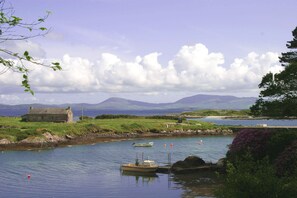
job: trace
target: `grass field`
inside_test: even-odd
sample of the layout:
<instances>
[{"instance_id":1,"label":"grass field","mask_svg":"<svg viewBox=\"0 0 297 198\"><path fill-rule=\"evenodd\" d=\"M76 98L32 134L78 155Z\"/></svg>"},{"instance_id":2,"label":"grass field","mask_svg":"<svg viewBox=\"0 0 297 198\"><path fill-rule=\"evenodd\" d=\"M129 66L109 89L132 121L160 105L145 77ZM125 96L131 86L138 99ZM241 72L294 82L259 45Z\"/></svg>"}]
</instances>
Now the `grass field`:
<instances>
[{"instance_id":1,"label":"grass field","mask_svg":"<svg viewBox=\"0 0 297 198\"><path fill-rule=\"evenodd\" d=\"M150 132L154 132L179 130L183 129L184 130L213 129L218 127L213 124L199 121L185 121L179 125L175 120L167 119L156 119L154 118L150 119L141 117L133 118L102 119L91 119L75 122L77 123L62 123L40 122L22 122L21 118L9 117L0 117L0 139L4 138L9 140L13 142L17 142L32 136L38 137L39 136L41 137L43 133L48 132L54 135L63 136L68 135L77 136L85 134L90 132L95 133L120 133L143 132L141 133Z\"/></svg>"}]
</instances>

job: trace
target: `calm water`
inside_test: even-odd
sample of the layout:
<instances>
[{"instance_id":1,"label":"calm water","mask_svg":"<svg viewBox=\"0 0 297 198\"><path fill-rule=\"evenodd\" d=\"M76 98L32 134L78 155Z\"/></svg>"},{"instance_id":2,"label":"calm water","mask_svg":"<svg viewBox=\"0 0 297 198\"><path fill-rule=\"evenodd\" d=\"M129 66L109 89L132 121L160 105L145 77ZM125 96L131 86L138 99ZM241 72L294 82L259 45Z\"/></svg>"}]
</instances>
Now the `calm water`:
<instances>
[{"instance_id":1,"label":"calm water","mask_svg":"<svg viewBox=\"0 0 297 198\"><path fill-rule=\"evenodd\" d=\"M166 174L159 174L147 177L143 176L127 175L120 174L120 164L127 162L134 162L137 154L141 158L143 152L145 157L156 160L160 164L167 163L167 159L168 153L172 153L172 161L182 160L189 155L201 156L204 160L215 162L220 158L224 157L227 150L226 146L232 142L233 137L197 137L195 138L171 138L139 140L104 143L100 143L93 145L77 146L38 151L7 151L0 153L0 197L20 197L24 198L55 197L67 198L80 197L168 197L172 198L177 197L199 197L196 192L193 192L188 184L191 183L192 179L173 176L170 177ZM152 141L156 144L151 148L133 148L131 144L134 142L141 142L143 141ZM198 144L199 140L203 140L203 144ZM168 146L173 143L173 147Z\"/></svg>"},{"instance_id":2,"label":"calm water","mask_svg":"<svg viewBox=\"0 0 297 198\"><path fill-rule=\"evenodd\" d=\"M233 125L251 126L255 126L259 124L266 124L269 126L297 126L297 120L295 119L290 119L286 120L284 119L278 120L274 119L262 120L241 120L225 119L215 118L209 117L211 118L206 117L206 118L197 119L195 120L199 120L207 122L211 122L214 123L218 125L230 125L235 126Z\"/></svg>"}]
</instances>

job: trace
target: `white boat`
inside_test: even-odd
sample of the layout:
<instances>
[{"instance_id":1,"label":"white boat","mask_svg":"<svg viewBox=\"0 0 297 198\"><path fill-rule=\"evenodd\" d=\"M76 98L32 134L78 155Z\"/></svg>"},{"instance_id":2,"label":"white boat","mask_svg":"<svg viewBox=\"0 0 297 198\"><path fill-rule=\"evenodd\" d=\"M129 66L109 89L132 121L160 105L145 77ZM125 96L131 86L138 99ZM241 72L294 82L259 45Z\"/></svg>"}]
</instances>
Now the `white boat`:
<instances>
[{"instance_id":1,"label":"white boat","mask_svg":"<svg viewBox=\"0 0 297 198\"><path fill-rule=\"evenodd\" d=\"M262 127L267 127L269 125L265 124L258 124L255 126Z\"/></svg>"},{"instance_id":2,"label":"white boat","mask_svg":"<svg viewBox=\"0 0 297 198\"><path fill-rule=\"evenodd\" d=\"M156 172L158 168L158 165L152 160L144 160L143 162L139 163L137 159L136 162L137 163L133 163L123 164L121 166L121 170L123 171L138 172L142 172L149 173Z\"/></svg>"},{"instance_id":3,"label":"white boat","mask_svg":"<svg viewBox=\"0 0 297 198\"><path fill-rule=\"evenodd\" d=\"M149 142L147 143L133 143L132 145L135 147L151 147L155 144L153 142Z\"/></svg>"}]
</instances>

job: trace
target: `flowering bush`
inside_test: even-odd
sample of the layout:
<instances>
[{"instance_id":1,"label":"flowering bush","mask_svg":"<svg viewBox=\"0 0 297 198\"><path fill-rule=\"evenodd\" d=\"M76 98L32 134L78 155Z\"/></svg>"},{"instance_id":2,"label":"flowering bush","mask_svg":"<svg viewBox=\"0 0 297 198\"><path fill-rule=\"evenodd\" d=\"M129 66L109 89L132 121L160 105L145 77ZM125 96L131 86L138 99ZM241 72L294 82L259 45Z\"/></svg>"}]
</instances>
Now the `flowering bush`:
<instances>
[{"instance_id":1,"label":"flowering bush","mask_svg":"<svg viewBox=\"0 0 297 198\"><path fill-rule=\"evenodd\" d=\"M267 153L267 148L266 150L267 144L272 134L269 130L265 129L242 129L236 136L233 141L227 154L228 159L235 157L236 156L240 156L248 151L250 152L252 156L256 159L260 159L264 157Z\"/></svg>"},{"instance_id":2,"label":"flowering bush","mask_svg":"<svg viewBox=\"0 0 297 198\"><path fill-rule=\"evenodd\" d=\"M297 191L297 133L296 129L289 130L287 129L276 129L272 130L258 129L242 129L234 139L227 154L228 159L226 173L224 180L224 184L219 188L215 196L219 198L256 197L276 197L287 198L296 197Z\"/></svg>"}]
</instances>

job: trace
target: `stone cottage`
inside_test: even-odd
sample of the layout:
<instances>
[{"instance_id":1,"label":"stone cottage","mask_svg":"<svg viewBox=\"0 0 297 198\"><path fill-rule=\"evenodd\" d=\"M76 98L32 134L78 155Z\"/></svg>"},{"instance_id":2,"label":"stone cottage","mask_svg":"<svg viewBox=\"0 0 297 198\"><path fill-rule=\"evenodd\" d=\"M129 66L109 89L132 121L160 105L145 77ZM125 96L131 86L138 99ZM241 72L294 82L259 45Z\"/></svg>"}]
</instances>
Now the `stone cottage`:
<instances>
[{"instance_id":1,"label":"stone cottage","mask_svg":"<svg viewBox=\"0 0 297 198\"><path fill-rule=\"evenodd\" d=\"M59 108L36 108L30 107L28 114L22 116L22 120L24 121L31 122L72 122L73 120L73 113L70 107L66 108L67 109Z\"/></svg>"}]
</instances>

